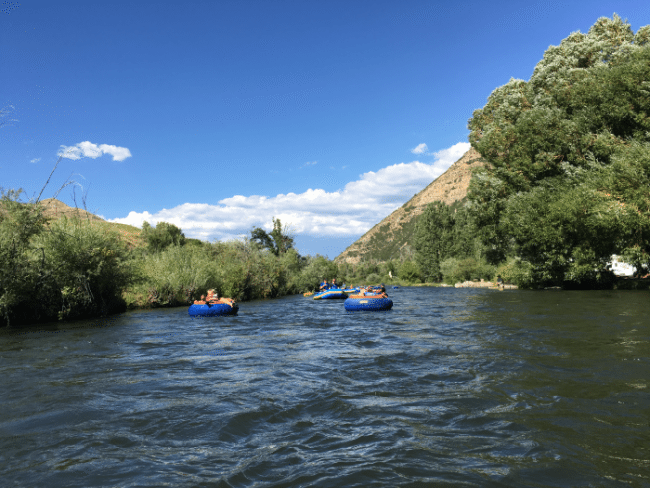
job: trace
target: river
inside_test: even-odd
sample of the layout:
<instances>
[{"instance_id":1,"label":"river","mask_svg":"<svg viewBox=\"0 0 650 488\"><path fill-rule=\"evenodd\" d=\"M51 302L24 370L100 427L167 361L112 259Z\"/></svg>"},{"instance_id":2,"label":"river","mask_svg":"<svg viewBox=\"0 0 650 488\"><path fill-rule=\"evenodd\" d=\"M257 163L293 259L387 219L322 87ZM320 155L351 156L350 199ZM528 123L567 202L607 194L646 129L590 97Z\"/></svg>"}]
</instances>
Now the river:
<instances>
[{"instance_id":1,"label":"river","mask_svg":"<svg viewBox=\"0 0 650 488\"><path fill-rule=\"evenodd\" d=\"M629 291L509 291L407 287L388 291L395 304L391 311L346 313L341 300L317 301L300 296L241 303L238 316L191 320L185 308L132 312L104 319L0 332L0 485L10 487L191 486L240 487L506 487L650 486L650 293Z\"/></svg>"}]
</instances>

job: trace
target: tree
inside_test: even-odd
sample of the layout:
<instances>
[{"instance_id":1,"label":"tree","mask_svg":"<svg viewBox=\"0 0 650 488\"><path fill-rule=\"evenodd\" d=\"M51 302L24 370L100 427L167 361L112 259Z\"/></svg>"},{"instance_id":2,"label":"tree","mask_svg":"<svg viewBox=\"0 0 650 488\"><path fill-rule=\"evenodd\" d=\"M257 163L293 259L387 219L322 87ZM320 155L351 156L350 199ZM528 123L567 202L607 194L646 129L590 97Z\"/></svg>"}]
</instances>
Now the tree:
<instances>
[{"instance_id":1,"label":"tree","mask_svg":"<svg viewBox=\"0 0 650 488\"><path fill-rule=\"evenodd\" d=\"M441 202L431 203L419 218L414 237L414 246L417 252L415 260L427 281L442 281L443 273L440 265L446 258L453 257L461 259L468 258L482 259L483 249L477 242L475 221L467 206L461 201L448 206Z\"/></svg>"},{"instance_id":2,"label":"tree","mask_svg":"<svg viewBox=\"0 0 650 488\"><path fill-rule=\"evenodd\" d=\"M399 278L408 282L421 282L422 273L420 269L416 263L407 260L402 263L399 270Z\"/></svg>"},{"instance_id":3,"label":"tree","mask_svg":"<svg viewBox=\"0 0 650 488\"><path fill-rule=\"evenodd\" d=\"M453 211L445 204L439 201L429 204L418 220L416 227L413 244L416 250L416 263L427 281L440 281L442 277L440 269L440 262L449 256L453 247L455 217Z\"/></svg>"},{"instance_id":4,"label":"tree","mask_svg":"<svg viewBox=\"0 0 650 488\"><path fill-rule=\"evenodd\" d=\"M308 258L308 264L301 263L301 271L299 275L294 281L297 288L301 290L309 290L313 291L318 289L318 286L324 279L329 281L333 278L337 276L339 270L336 264L325 257L317 254L316 256Z\"/></svg>"},{"instance_id":5,"label":"tree","mask_svg":"<svg viewBox=\"0 0 650 488\"><path fill-rule=\"evenodd\" d=\"M551 46L536 67L529 81L512 80L492 93L484 107L475 111L468 124L471 143L490 164L472 180L469 193L470 209L489 261L496 264L515 254L531 264L538 282L578 281L604 267L612 252L631 255L639 265L648 264L650 210L647 196L637 183L648 181L650 170L646 163L650 149L650 26L644 26L635 35L628 24L615 15L612 19L600 18L587 34L573 33L557 46Z\"/></svg>"},{"instance_id":6,"label":"tree","mask_svg":"<svg viewBox=\"0 0 650 488\"><path fill-rule=\"evenodd\" d=\"M277 256L285 253L294 246L294 239L290 234L288 226L283 227L280 219L275 219L273 216L273 230L269 233L258 227L253 228L251 231L251 240L255 242L263 248L267 249L272 253Z\"/></svg>"},{"instance_id":7,"label":"tree","mask_svg":"<svg viewBox=\"0 0 650 488\"><path fill-rule=\"evenodd\" d=\"M142 227L142 234L146 241L148 246L148 249L153 252L159 252L171 245L176 245L181 246L185 244L185 237L181 229L172 224L165 222L159 222L154 228L145 220Z\"/></svg>"}]
</instances>

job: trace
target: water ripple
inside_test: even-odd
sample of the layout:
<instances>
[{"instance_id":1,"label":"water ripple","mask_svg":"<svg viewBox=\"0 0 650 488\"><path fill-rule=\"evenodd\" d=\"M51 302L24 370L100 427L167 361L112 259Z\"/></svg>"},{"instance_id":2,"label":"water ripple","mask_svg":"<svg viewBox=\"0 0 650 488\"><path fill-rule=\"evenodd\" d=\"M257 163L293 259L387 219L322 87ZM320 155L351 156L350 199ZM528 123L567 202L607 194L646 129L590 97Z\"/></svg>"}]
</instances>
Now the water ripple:
<instances>
[{"instance_id":1,"label":"water ripple","mask_svg":"<svg viewBox=\"0 0 650 488\"><path fill-rule=\"evenodd\" d=\"M6 486L245 486L266 487L321 486L650 486L648 448L650 441L648 382L650 375L650 331L646 320L650 307L647 294L608 292L495 292L490 290L402 288L393 293L394 309L379 313L345 313L341 301L315 301L299 296L241 304L239 316L192 320L185 309L133 312L107 320L48 326L18 334L3 332L0 336L1 433L0 470Z\"/></svg>"}]
</instances>

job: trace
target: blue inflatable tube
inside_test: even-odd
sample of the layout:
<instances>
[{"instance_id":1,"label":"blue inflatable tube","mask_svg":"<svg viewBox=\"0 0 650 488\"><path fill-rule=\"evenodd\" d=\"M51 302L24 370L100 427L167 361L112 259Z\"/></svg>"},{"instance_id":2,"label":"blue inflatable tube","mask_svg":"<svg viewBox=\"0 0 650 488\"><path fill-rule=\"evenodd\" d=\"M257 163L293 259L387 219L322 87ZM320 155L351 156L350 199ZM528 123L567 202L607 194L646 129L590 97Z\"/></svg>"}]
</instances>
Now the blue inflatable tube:
<instances>
[{"instance_id":1,"label":"blue inflatable tube","mask_svg":"<svg viewBox=\"0 0 650 488\"><path fill-rule=\"evenodd\" d=\"M236 304L232 307L227 304L217 303L218 304L206 305L208 304L200 305L194 304L190 306L188 312L191 317L207 317L227 315L236 315L238 311L238 305Z\"/></svg>"},{"instance_id":2,"label":"blue inflatable tube","mask_svg":"<svg viewBox=\"0 0 650 488\"><path fill-rule=\"evenodd\" d=\"M330 289L315 294L313 297L314 300L325 299L343 299L347 298L347 294L342 291L344 290L338 289Z\"/></svg>"},{"instance_id":3,"label":"blue inflatable tube","mask_svg":"<svg viewBox=\"0 0 650 488\"><path fill-rule=\"evenodd\" d=\"M367 297L355 298L349 298L345 300L344 305L346 311L378 311L389 310L392 308L393 304L392 300L387 297L379 297L365 296Z\"/></svg>"},{"instance_id":4,"label":"blue inflatable tube","mask_svg":"<svg viewBox=\"0 0 650 488\"><path fill-rule=\"evenodd\" d=\"M360 289L358 288L349 288L341 290L348 295L356 294L360 292Z\"/></svg>"}]
</instances>

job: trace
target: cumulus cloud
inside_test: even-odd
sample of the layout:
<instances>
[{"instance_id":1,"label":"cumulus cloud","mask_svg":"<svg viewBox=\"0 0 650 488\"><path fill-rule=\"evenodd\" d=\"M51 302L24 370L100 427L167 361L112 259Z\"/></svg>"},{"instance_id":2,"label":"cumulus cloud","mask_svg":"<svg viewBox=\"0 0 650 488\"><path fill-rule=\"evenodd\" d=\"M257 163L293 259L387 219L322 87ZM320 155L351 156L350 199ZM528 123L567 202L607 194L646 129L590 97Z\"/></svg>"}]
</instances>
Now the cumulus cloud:
<instances>
[{"instance_id":1,"label":"cumulus cloud","mask_svg":"<svg viewBox=\"0 0 650 488\"><path fill-rule=\"evenodd\" d=\"M316 165L317 163L317 161L312 161L314 162L307 162L302 165L301 168L303 167Z\"/></svg>"},{"instance_id":2,"label":"cumulus cloud","mask_svg":"<svg viewBox=\"0 0 650 488\"><path fill-rule=\"evenodd\" d=\"M83 157L87 157L95 159L105 154L113 155L113 161L122 161L132 156L130 151L128 148L105 144L98 145L90 142L91 141L85 141L72 146L61 146L58 155L64 158L75 160L81 159Z\"/></svg>"},{"instance_id":3,"label":"cumulus cloud","mask_svg":"<svg viewBox=\"0 0 650 488\"><path fill-rule=\"evenodd\" d=\"M272 231L272 217L280 218L283 223L290 224L295 233L316 236L340 237L361 235L444 172L469 149L469 143L458 143L451 147L434 153L436 159L431 163L416 161L396 164L359 175L359 179L347 183L344 188L333 192L311 188L299 194L294 193L280 194L272 197L260 195L236 195L221 200L215 205L200 203L186 203L170 209L164 209L152 214L148 212L131 212L125 217L110 220L140 227L145 220L153 225L162 221L171 223L182 229L186 236L207 240L220 239L231 239L243 234L247 234L253 226L260 226L268 231Z\"/></svg>"},{"instance_id":4,"label":"cumulus cloud","mask_svg":"<svg viewBox=\"0 0 650 488\"><path fill-rule=\"evenodd\" d=\"M450 147L433 153L433 154L436 159L435 163L445 167L445 171L449 167L471 148L471 144L467 142L460 142Z\"/></svg>"},{"instance_id":5,"label":"cumulus cloud","mask_svg":"<svg viewBox=\"0 0 650 488\"><path fill-rule=\"evenodd\" d=\"M40 158L35 158L29 161L32 163L36 163L40 161L42 159Z\"/></svg>"},{"instance_id":6,"label":"cumulus cloud","mask_svg":"<svg viewBox=\"0 0 650 488\"><path fill-rule=\"evenodd\" d=\"M425 143L421 143L410 151L414 154L425 154L428 150L428 148L426 144Z\"/></svg>"}]
</instances>

